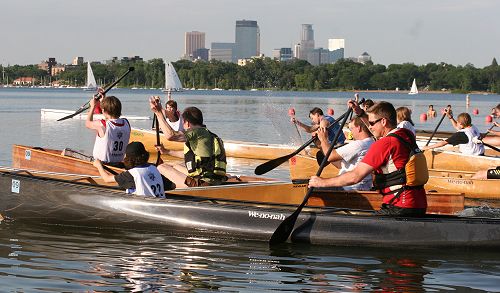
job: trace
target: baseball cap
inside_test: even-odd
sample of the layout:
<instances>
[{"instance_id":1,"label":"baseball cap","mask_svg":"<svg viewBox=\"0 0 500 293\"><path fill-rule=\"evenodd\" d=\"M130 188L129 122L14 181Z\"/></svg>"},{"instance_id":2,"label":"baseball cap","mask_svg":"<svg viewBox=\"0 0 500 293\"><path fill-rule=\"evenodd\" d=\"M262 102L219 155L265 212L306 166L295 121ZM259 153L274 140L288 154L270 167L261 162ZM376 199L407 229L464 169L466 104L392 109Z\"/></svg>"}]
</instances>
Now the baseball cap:
<instances>
[{"instance_id":1,"label":"baseball cap","mask_svg":"<svg viewBox=\"0 0 500 293\"><path fill-rule=\"evenodd\" d=\"M143 144L140 142L135 141L130 143L129 143L126 148L126 152L125 152L127 156L140 156L148 153L145 148Z\"/></svg>"}]
</instances>

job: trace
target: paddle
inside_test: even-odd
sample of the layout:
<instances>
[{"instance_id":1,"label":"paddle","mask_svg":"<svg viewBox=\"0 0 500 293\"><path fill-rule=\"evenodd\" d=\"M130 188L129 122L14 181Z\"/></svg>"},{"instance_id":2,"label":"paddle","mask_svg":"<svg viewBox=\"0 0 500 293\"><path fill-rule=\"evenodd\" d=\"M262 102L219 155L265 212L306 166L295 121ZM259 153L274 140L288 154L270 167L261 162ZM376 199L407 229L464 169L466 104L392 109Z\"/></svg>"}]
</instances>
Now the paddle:
<instances>
[{"instance_id":1,"label":"paddle","mask_svg":"<svg viewBox=\"0 0 500 293\"><path fill-rule=\"evenodd\" d=\"M425 146L428 146L430 142L436 133L439 127L446 116L447 114L447 112L444 112L439 122L431 135L428 140ZM450 109L451 107L451 105L448 105L447 108Z\"/></svg>"},{"instance_id":2,"label":"paddle","mask_svg":"<svg viewBox=\"0 0 500 293\"><path fill-rule=\"evenodd\" d=\"M498 152L500 152L500 149L490 144L489 144L482 142L483 145L487 146L492 149Z\"/></svg>"},{"instance_id":3,"label":"paddle","mask_svg":"<svg viewBox=\"0 0 500 293\"><path fill-rule=\"evenodd\" d=\"M316 138L318 137L314 136L292 153L266 162L256 167L254 173L257 175L262 175L274 169L290 159L291 158L299 153L313 142ZM329 125L328 130L336 124L348 114L345 113L340 116L337 120ZM360 105L365 102L364 97L359 104ZM340 128L339 134L343 130Z\"/></svg>"},{"instance_id":4,"label":"paddle","mask_svg":"<svg viewBox=\"0 0 500 293\"><path fill-rule=\"evenodd\" d=\"M134 67L129 67L129 69L121 76L114 82L105 89L104 92L100 93L100 95L104 95L110 90L117 84L127 75L132 71L134 71ZM90 100L73 113L57 120L58 121L62 121L73 117L81 113L89 108ZM93 96L93 99L97 97L99 95L97 94Z\"/></svg>"},{"instance_id":5,"label":"paddle","mask_svg":"<svg viewBox=\"0 0 500 293\"><path fill-rule=\"evenodd\" d=\"M288 111L288 115L292 118L296 117L295 116L295 110L294 108L290 108ZM302 142L302 138L300 132L296 123L294 123L294 125L298 134L301 144Z\"/></svg>"},{"instance_id":6,"label":"paddle","mask_svg":"<svg viewBox=\"0 0 500 293\"><path fill-rule=\"evenodd\" d=\"M272 236L269 243L272 246L286 241L290 235L293 230L296 221L301 211L307 202L314 188L310 187L307 192L302 202L299 206L294 213L293 213L282 222L275 231ZM320 176L323 170L328 163L328 159L333 150L338 139L340 135L340 131L336 133L333 141L320 166L315 176ZM343 118L341 126L341 130L343 128L348 118L350 113L353 111L351 107L349 107L348 111L342 116Z\"/></svg>"},{"instance_id":7,"label":"paddle","mask_svg":"<svg viewBox=\"0 0 500 293\"><path fill-rule=\"evenodd\" d=\"M158 119L156 115L154 115L154 120L156 124L155 130L156 132L156 145L160 146L161 143L160 138L159 123ZM157 153L156 165L157 167L160 163L161 157L161 153L159 150Z\"/></svg>"}]
</instances>

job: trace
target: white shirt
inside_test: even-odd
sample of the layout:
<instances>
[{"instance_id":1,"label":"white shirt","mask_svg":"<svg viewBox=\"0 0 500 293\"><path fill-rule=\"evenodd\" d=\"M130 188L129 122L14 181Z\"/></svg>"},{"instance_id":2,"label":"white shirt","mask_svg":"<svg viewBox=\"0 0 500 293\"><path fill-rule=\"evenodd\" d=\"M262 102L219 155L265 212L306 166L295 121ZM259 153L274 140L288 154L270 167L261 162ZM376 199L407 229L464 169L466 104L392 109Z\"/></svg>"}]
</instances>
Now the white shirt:
<instances>
[{"instance_id":1,"label":"white shirt","mask_svg":"<svg viewBox=\"0 0 500 293\"><path fill-rule=\"evenodd\" d=\"M149 165L135 167L127 171L133 176L135 185L135 189L127 189L127 193L132 193L138 195L150 196L157 197L165 198L165 192L162 177L155 165L147 164Z\"/></svg>"},{"instance_id":2,"label":"white shirt","mask_svg":"<svg viewBox=\"0 0 500 293\"><path fill-rule=\"evenodd\" d=\"M341 164L341 168L338 175L345 173L354 169L357 164L363 159L367 152L369 148L375 141L370 137L361 140L355 140L335 150L342 157ZM358 183L354 185L344 187L344 190L370 190L372 186L372 178L370 173Z\"/></svg>"},{"instance_id":3,"label":"white shirt","mask_svg":"<svg viewBox=\"0 0 500 293\"><path fill-rule=\"evenodd\" d=\"M416 135L416 130L414 126L408 121L404 121L400 122L397 126L397 128L405 128L409 130L415 135Z\"/></svg>"},{"instance_id":4,"label":"white shirt","mask_svg":"<svg viewBox=\"0 0 500 293\"><path fill-rule=\"evenodd\" d=\"M167 122L171 127L174 131L184 131L183 124L182 116L179 116L179 119L175 122L171 122L167 117L166 120Z\"/></svg>"},{"instance_id":5,"label":"white shirt","mask_svg":"<svg viewBox=\"0 0 500 293\"><path fill-rule=\"evenodd\" d=\"M124 157L126 146L128 145L131 131L129 122L123 118L117 118L119 119L101 120L105 128L105 132L103 137L96 136L93 152L93 157L107 163L122 162Z\"/></svg>"},{"instance_id":6,"label":"white shirt","mask_svg":"<svg viewBox=\"0 0 500 293\"><path fill-rule=\"evenodd\" d=\"M469 127L459 130L460 132L464 132L467 136L469 140L468 143L464 144L459 144L459 148L460 152L465 154L472 155L481 155L485 153L484 145L473 142L473 138L479 138L481 134L479 130L473 125Z\"/></svg>"}]
</instances>

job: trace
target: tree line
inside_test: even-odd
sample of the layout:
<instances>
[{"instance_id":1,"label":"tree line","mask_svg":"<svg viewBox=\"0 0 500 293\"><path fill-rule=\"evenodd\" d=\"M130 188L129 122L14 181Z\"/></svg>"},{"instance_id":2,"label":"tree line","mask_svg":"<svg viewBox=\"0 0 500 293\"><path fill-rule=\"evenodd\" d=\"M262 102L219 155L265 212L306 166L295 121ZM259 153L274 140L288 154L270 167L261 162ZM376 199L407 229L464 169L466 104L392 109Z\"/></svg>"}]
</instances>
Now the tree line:
<instances>
[{"instance_id":1,"label":"tree line","mask_svg":"<svg viewBox=\"0 0 500 293\"><path fill-rule=\"evenodd\" d=\"M303 60L295 60L283 62L266 58L254 59L244 66L213 60L208 62L181 60L173 63L185 88L202 88L243 89L306 90L396 90L409 90L414 77L420 90L446 90L454 92L484 91L485 92L500 93L500 68L494 57L490 65L483 68L477 68L470 64L456 66L444 63L430 63L418 66L412 63L383 65L370 62L363 64L344 59L332 64L323 64L315 67ZM138 61L131 63L91 64L98 84L104 85L111 82L132 66L136 68L119 85L123 87L163 88L165 82L164 73L165 65L162 59L157 58L146 61ZM63 84L78 86L86 85L86 65L75 66L53 77L49 77L46 71L38 69L37 65L15 66L0 68L10 82L19 77L35 77L39 83L58 80Z\"/></svg>"}]
</instances>

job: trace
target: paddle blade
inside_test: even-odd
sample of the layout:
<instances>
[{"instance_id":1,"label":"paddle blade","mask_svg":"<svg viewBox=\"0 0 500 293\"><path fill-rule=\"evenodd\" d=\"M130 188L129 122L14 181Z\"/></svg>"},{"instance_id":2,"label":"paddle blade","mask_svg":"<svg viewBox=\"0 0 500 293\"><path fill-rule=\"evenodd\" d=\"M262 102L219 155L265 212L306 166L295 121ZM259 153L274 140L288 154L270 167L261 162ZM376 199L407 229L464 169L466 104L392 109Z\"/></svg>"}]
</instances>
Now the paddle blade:
<instances>
[{"instance_id":1,"label":"paddle blade","mask_svg":"<svg viewBox=\"0 0 500 293\"><path fill-rule=\"evenodd\" d=\"M282 164L295 155L295 153L293 153L293 154L274 159L266 162L256 167L255 171L254 171L256 175L262 175L274 169Z\"/></svg>"},{"instance_id":2,"label":"paddle blade","mask_svg":"<svg viewBox=\"0 0 500 293\"><path fill-rule=\"evenodd\" d=\"M288 238L292 232L295 225L297 219L298 213L294 212L291 216L287 217L278 227L273 234L269 242L271 246L279 244L287 241Z\"/></svg>"},{"instance_id":3,"label":"paddle blade","mask_svg":"<svg viewBox=\"0 0 500 293\"><path fill-rule=\"evenodd\" d=\"M79 109L73 113L64 117L61 118L56 121L62 121L73 117L81 113L89 108L89 106L85 106L87 107L83 107Z\"/></svg>"}]
</instances>

